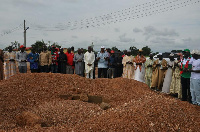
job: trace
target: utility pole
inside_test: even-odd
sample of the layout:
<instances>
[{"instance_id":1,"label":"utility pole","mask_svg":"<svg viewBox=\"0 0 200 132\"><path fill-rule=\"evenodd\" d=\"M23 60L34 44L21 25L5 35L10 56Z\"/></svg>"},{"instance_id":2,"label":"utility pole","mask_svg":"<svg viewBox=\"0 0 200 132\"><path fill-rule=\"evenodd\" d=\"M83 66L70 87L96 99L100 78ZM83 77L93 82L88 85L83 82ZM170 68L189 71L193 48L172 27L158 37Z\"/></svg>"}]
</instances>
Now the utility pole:
<instances>
[{"instance_id":1,"label":"utility pole","mask_svg":"<svg viewBox=\"0 0 200 132\"><path fill-rule=\"evenodd\" d=\"M26 29L25 23L25 19L24 22L24 45L26 48L26 30L30 28L28 26Z\"/></svg>"}]
</instances>

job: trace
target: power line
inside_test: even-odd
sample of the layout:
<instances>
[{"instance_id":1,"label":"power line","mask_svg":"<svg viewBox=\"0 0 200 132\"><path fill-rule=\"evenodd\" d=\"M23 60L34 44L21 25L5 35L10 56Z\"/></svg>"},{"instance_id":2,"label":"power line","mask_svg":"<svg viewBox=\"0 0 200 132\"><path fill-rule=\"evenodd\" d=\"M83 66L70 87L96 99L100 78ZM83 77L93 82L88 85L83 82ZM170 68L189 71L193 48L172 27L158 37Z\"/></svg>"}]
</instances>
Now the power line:
<instances>
[{"instance_id":1,"label":"power line","mask_svg":"<svg viewBox=\"0 0 200 132\"><path fill-rule=\"evenodd\" d=\"M50 31L54 31L73 30L84 29L88 28L104 26L105 25L117 23L121 22L140 18L162 13L171 11L176 9L181 8L194 4L199 3L199 0L155 0L146 3L127 8L113 12L102 15L89 18L82 19L78 21L69 21L64 23L60 23L56 25L47 26L43 26L33 23L35 24L32 24L34 30Z\"/></svg>"},{"instance_id":2,"label":"power line","mask_svg":"<svg viewBox=\"0 0 200 132\"><path fill-rule=\"evenodd\" d=\"M20 24L20 25L12 29L5 31L0 35L1 37L14 32L19 30L23 28L23 24Z\"/></svg>"},{"instance_id":3,"label":"power line","mask_svg":"<svg viewBox=\"0 0 200 132\"><path fill-rule=\"evenodd\" d=\"M30 24L29 27L34 30L39 31L54 31L73 30L78 30L103 26L106 25L118 23L131 20L138 19L144 17L150 16L163 13L165 12L169 12L173 10L185 7L191 5L196 4L200 2L199 0L156 0L148 2L142 4L136 5L135 6L116 11L98 16L83 19L74 21L70 21L62 23L59 23L55 25L44 25L34 23L36 22L31 22L27 20L27 23ZM13 29L3 33L1 36L12 33L13 32L22 28L23 28L23 24L20 24L19 26Z\"/></svg>"}]
</instances>

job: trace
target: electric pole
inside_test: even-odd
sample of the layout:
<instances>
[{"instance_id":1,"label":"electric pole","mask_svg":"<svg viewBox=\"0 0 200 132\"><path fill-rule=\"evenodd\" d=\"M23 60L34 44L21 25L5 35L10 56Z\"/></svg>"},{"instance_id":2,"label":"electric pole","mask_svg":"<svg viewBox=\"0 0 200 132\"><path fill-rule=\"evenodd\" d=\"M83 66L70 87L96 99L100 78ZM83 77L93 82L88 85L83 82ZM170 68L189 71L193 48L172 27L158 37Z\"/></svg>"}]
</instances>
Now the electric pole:
<instances>
[{"instance_id":1,"label":"electric pole","mask_svg":"<svg viewBox=\"0 0 200 132\"><path fill-rule=\"evenodd\" d=\"M30 28L28 26L26 29L25 21L24 19L24 45L26 48L26 30Z\"/></svg>"}]
</instances>

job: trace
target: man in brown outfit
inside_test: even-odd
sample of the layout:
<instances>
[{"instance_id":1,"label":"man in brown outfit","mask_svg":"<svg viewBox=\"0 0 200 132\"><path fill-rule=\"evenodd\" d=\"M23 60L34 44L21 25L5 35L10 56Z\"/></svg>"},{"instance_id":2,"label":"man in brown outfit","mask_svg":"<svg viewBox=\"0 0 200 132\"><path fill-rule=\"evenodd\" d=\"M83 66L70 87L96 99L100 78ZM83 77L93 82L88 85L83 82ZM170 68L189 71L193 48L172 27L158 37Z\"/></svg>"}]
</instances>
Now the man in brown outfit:
<instances>
[{"instance_id":1,"label":"man in brown outfit","mask_svg":"<svg viewBox=\"0 0 200 132\"><path fill-rule=\"evenodd\" d=\"M47 73L50 71L48 70L51 63L52 63L52 59L51 54L47 49L46 45L43 49L43 52L41 52L39 58L40 66L41 70L40 68L41 72L46 72Z\"/></svg>"},{"instance_id":2,"label":"man in brown outfit","mask_svg":"<svg viewBox=\"0 0 200 132\"><path fill-rule=\"evenodd\" d=\"M162 89L162 87L164 79L165 73L167 69L167 62L165 59L164 60L161 52L158 56L159 60L158 58L155 62L154 60L153 67L152 80L151 87L152 89L156 89L157 91L161 91Z\"/></svg>"}]
</instances>

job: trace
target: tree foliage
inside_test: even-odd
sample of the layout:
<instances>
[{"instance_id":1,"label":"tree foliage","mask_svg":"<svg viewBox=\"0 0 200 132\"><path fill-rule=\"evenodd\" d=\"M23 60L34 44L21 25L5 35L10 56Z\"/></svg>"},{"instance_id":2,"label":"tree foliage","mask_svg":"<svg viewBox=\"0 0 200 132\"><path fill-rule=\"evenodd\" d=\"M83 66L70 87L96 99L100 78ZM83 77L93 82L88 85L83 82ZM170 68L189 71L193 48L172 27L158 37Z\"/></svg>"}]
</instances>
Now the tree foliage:
<instances>
[{"instance_id":1,"label":"tree foliage","mask_svg":"<svg viewBox=\"0 0 200 132\"><path fill-rule=\"evenodd\" d=\"M111 50L118 51L118 48L115 46L111 48Z\"/></svg>"},{"instance_id":2,"label":"tree foliage","mask_svg":"<svg viewBox=\"0 0 200 132\"><path fill-rule=\"evenodd\" d=\"M47 45L43 42L45 41L36 41L35 43L31 45L32 49L33 49L37 52L42 50L44 46L45 46Z\"/></svg>"},{"instance_id":3,"label":"tree foliage","mask_svg":"<svg viewBox=\"0 0 200 132\"><path fill-rule=\"evenodd\" d=\"M20 45L21 44L17 41L13 42L11 42L11 45L10 45L5 48L4 47L4 51L8 51L8 47L11 46L13 50L14 49L19 49Z\"/></svg>"},{"instance_id":4,"label":"tree foliage","mask_svg":"<svg viewBox=\"0 0 200 132\"><path fill-rule=\"evenodd\" d=\"M143 52L143 55L147 56L151 53L151 49L147 46L146 46L142 48Z\"/></svg>"},{"instance_id":5,"label":"tree foliage","mask_svg":"<svg viewBox=\"0 0 200 132\"><path fill-rule=\"evenodd\" d=\"M129 50L131 50L131 54L134 56L136 56L138 52L138 49L134 46L130 47Z\"/></svg>"}]
</instances>

